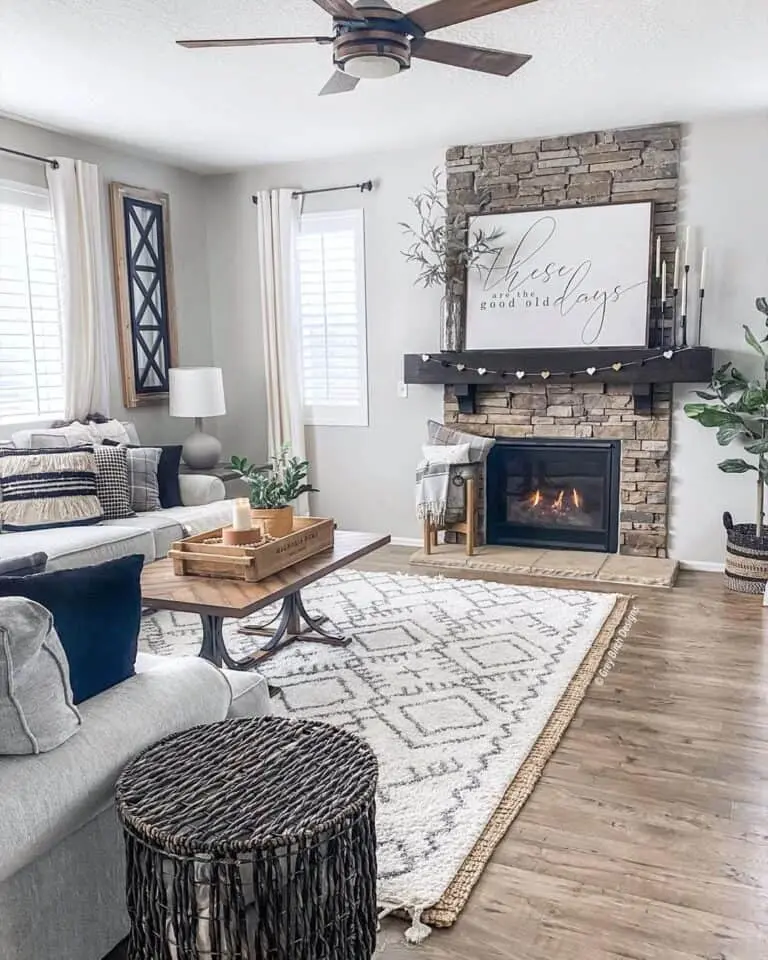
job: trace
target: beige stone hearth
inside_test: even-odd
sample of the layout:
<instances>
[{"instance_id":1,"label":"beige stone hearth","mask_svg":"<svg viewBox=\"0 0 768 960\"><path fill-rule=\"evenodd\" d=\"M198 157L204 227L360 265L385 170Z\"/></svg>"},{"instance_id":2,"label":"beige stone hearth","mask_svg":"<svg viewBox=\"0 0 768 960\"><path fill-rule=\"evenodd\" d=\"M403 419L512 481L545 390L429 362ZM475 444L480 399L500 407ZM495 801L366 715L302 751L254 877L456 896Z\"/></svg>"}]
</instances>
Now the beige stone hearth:
<instances>
[{"instance_id":1,"label":"beige stone hearth","mask_svg":"<svg viewBox=\"0 0 768 960\"><path fill-rule=\"evenodd\" d=\"M473 557L467 557L464 545L444 544L433 548L433 552L428 556L421 549L411 556L412 564L455 570L468 570L526 576L665 588L674 586L678 571L678 561L664 558L631 556L581 551L557 550L502 546L480 546Z\"/></svg>"}]
</instances>

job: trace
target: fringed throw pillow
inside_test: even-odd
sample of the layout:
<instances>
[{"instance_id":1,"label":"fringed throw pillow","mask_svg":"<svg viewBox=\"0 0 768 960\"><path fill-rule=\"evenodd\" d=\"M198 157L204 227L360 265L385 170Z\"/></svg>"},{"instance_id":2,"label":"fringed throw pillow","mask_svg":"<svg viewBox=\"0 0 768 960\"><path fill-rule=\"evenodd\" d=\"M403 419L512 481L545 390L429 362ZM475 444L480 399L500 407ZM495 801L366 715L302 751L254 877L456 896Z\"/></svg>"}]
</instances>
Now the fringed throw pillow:
<instances>
[{"instance_id":1,"label":"fringed throw pillow","mask_svg":"<svg viewBox=\"0 0 768 960\"><path fill-rule=\"evenodd\" d=\"M38 529L97 524L103 519L103 513L97 494L97 470L93 447L86 445L65 450L21 450L0 448L0 528L4 533Z\"/></svg>"}]
</instances>

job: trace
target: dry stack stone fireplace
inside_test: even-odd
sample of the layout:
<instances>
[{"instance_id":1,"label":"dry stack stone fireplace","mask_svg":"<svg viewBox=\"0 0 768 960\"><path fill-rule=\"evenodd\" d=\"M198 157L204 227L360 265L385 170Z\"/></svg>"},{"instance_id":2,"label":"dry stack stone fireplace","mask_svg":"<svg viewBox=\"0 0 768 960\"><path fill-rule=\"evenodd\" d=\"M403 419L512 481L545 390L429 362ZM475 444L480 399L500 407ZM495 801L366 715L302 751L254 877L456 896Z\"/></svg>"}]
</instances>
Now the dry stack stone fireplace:
<instances>
[{"instance_id":1,"label":"dry stack stone fireplace","mask_svg":"<svg viewBox=\"0 0 768 960\"><path fill-rule=\"evenodd\" d=\"M678 182L681 130L675 125L599 132L484 146L451 147L447 155L449 213L507 213L524 209L650 200L655 201L654 235L661 235L664 255L670 261L674 256L678 211ZM445 388L445 420L471 432L498 437L526 437L619 439L622 443L620 494L620 553L654 557L666 557L671 419L671 385L655 386L652 410L637 411L631 386L596 383L553 384L535 382L505 386L478 386L473 414L462 414L451 386ZM463 295L463 280L457 277L453 284L456 292Z\"/></svg>"}]
</instances>

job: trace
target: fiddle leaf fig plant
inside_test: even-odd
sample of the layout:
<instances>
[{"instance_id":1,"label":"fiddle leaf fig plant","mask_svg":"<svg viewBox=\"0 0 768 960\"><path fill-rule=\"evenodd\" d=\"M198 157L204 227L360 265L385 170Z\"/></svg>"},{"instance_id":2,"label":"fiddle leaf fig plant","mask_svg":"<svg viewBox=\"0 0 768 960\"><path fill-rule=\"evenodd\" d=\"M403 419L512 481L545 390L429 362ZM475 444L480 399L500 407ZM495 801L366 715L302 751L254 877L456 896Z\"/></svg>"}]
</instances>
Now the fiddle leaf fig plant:
<instances>
[{"instance_id":1,"label":"fiddle leaf fig plant","mask_svg":"<svg viewBox=\"0 0 768 960\"><path fill-rule=\"evenodd\" d=\"M703 426L717 430L717 441L722 446L727 446L736 441L742 444L745 452L752 459L738 458L724 459L717 466L726 474L742 474L752 472L756 473L757 499L756 536L762 537L764 529L764 510L765 484L768 480L768 351L768 334L759 340L748 325L744 325L746 343L762 360L762 377L749 379L729 361L715 371L707 391L697 391L697 396L704 402L685 404L685 414ZM756 304L758 311L766 316L765 325L768 330L768 298L758 298Z\"/></svg>"},{"instance_id":2,"label":"fiddle leaf fig plant","mask_svg":"<svg viewBox=\"0 0 768 960\"><path fill-rule=\"evenodd\" d=\"M287 506L305 493L319 492L307 480L310 465L308 461L291 455L290 444L285 444L278 453L270 458L270 465L265 467L250 463L247 459L235 456L231 458L231 466L250 487L250 505L255 509L280 509Z\"/></svg>"}]
</instances>

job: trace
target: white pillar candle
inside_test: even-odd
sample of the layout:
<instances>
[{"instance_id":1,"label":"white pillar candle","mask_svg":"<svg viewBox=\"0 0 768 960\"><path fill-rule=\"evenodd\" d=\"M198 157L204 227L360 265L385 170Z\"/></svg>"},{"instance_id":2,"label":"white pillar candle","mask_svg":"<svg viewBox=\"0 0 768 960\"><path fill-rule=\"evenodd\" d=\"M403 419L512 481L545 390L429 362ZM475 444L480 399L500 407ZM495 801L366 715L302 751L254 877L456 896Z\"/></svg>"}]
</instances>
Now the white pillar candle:
<instances>
[{"instance_id":1,"label":"white pillar candle","mask_svg":"<svg viewBox=\"0 0 768 960\"><path fill-rule=\"evenodd\" d=\"M232 515L232 527L234 531L242 532L252 530L252 520L249 500L243 498L233 500Z\"/></svg>"},{"instance_id":2,"label":"white pillar candle","mask_svg":"<svg viewBox=\"0 0 768 960\"><path fill-rule=\"evenodd\" d=\"M667 282L667 263L665 259L662 263L661 272L661 300L662 308L666 305Z\"/></svg>"},{"instance_id":3,"label":"white pillar candle","mask_svg":"<svg viewBox=\"0 0 768 960\"><path fill-rule=\"evenodd\" d=\"M661 235L657 236L656 249L655 274L656 279L659 279L661 275Z\"/></svg>"},{"instance_id":4,"label":"white pillar candle","mask_svg":"<svg viewBox=\"0 0 768 960\"><path fill-rule=\"evenodd\" d=\"M680 272L680 249L678 245L675 252L674 270L673 287L674 290L679 290Z\"/></svg>"},{"instance_id":5,"label":"white pillar candle","mask_svg":"<svg viewBox=\"0 0 768 960\"><path fill-rule=\"evenodd\" d=\"M691 227L687 225L686 229L685 242L685 249L684 262L685 266L690 266L691 260L690 261L691 245Z\"/></svg>"},{"instance_id":6,"label":"white pillar candle","mask_svg":"<svg viewBox=\"0 0 768 960\"><path fill-rule=\"evenodd\" d=\"M705 247L702 252L701 272L700 279L700 289L704 290L706 286L708 259L708 248Z\"/></svg>"}]
</instances>

